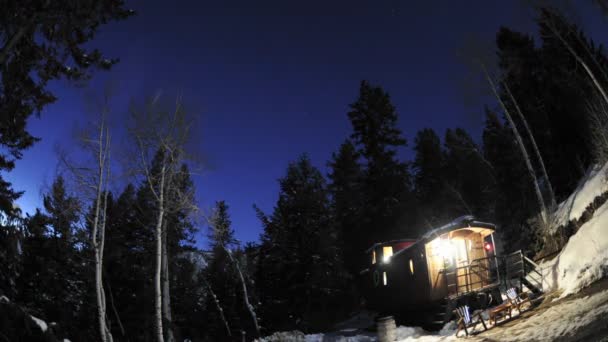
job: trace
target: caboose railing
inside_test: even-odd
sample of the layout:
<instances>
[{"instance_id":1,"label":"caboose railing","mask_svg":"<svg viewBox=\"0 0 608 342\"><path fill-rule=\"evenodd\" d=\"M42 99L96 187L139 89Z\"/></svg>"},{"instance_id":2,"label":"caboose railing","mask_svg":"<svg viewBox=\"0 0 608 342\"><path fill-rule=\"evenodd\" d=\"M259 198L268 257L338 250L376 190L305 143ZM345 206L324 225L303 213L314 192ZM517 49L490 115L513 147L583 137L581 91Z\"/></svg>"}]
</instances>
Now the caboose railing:
<instances>
[{"instance_id":1,"label":"caboose railing","mask_svg":"<svg viewBox=\"0 0 608 342\"><path fill-rule=\"evenodd\" d=\"M489 287L499 285L499 280L498 269L496 263L496 258L492 257L487 257L474 260L461 266L455 267L446 267L443 271L445 278L449 297L457 297L475 291Z\"/></svg>"},{"instance_id":2,"label":"caboose railing","mask_svg":"<svg viewBox=\"0 0 608 342\"><path fill-rule=\"evenodd\" d=\"M446 267L442 270L447 287L448 297L458 297L473 292L500 285L506 288L511 287L517 287L522 291L524 286L534 293L539 293L543 291L544 280L544 276L542 271L538 265L524 255L521 251L518 251L502 257L489 257L477 259L461 265Z\"/></svg>"}]
</instances>

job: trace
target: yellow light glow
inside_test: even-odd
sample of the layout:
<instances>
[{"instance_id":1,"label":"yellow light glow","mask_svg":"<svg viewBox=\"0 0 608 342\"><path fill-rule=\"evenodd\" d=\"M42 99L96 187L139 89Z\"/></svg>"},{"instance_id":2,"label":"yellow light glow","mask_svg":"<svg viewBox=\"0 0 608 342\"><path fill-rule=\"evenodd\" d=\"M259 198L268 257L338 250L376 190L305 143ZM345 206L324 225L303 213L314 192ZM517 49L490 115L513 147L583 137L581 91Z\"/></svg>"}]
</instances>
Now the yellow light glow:
<instances>
[{"instance_id":1,"label":"yellow light glow","mask_svg":"<svg viewBox=\"0 0 608 342\"><path fill-rule=\"evenodd\" d=\"M439 252L445 260L446 259L452 259L455 255L456 251L455 247L449 239L440 239L439 241L438 239L439 247Z\"/></svg>"},{"instance_id":2,"label":"yellow light glow","mask_svg":"<svg viewBox=\"0 0 608 342\"><path fill-rule=\"evenodd\" d=\"M386 272L383 272L383 283L386 287L387 283L387 276Z\"/></svg>"},{"instance_id":3,"label":"yellow light glow","mask_svg":"<svg viewBox=\"0 0 608 342\"><path fill-rule=\"evenodd\" d=\"M385 263L389 263L390 261L390 259L393 254L393 250L392 246L384 246L383 249L383 262Z\"/></svg>"},{"instance_id":4,"label":"yellow light glow","mask_svg":"<svg viewBox=\"0 0 608 342\"><path fill-rule=\"evenodd\" d=\"M374 249L372 252L372 264L376 264L376 252Z\"/></svg>"},{"instance_id":5,"label":"yellow light glow","mask_svg":"<svg viewBox=\"0 0 608 342\"><path fill-rule=\"evenodd\" d=\"M414 273L414 267L413 260L411 259L409 260L409 264L411 275L415 274Z\"/></svg>"}]
</instances>

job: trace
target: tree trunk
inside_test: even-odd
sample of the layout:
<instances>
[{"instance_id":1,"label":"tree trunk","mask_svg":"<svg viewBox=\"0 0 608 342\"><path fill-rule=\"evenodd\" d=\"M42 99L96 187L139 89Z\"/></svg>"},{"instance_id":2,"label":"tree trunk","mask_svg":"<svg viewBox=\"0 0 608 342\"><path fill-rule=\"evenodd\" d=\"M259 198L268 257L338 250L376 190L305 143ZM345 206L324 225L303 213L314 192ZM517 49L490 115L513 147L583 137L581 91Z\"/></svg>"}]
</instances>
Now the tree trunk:
<instances>
[{"instance_id":1,"label":"tree trunk","mask_svg":"<svg viewBox=\"0 0 608 342\"><path fill-rule=\"evenodd\" d=\"M541 171L543 172L543 176L546 180L551 202L551 209L554 210L556 206L556 202L554 192L542 157L531 130L516 100L510 90L507 83L503 81L503 84L507 93L514 105L518 113L531 140L531 142L538 160L541 167Z\"/></svg>"},{"instance_id":2,"label":"tree trunk","mask_svg":"<svg viewBox=\"0 0 608 342\"><path fill-rule=\"evenodd\" d=\"M172 319L170 299L170 281L168 261L168 251L167 236L168 234L166 226L166 220L164 220L163 225L163 238L162 261L163 285L162 298L163 314L164 320L166 324L165 328L168 342L174 342L175 340L173 335L172 326Z\"/></svg>"},{"instance_id":3,"label":"tree trunk","mask_svg":"<svg viewBox=\"0 0 608 342\"><path fill-rule=\"evenodd\" d=\"M96 189L96 196L95 211L93 221L92 241L95 259L95 286L97 303L99 331L102 342L112 342L112 337L107 326L106 317L106 305L103 287L102 273L103 269L103 250L105 242L105 218L107 195L107 191L103 198L104 202L103 214L102 211L102 196L104 185L104 174L106 171L106 164L109 145L109 139L103 119L100 128L100 133L98 143L98 177ZM102 223L100 225L101 215L105 216ZM105 134L105 144L104 141L104 132ZM97 240L99 235L100 241Z\"/></svg>"},{"instance_id":4,"label":"tree trunk","mask_svg":"<svg viewBox=\"0 0 608 342\"><path fill-rule=\"evenodd\" d=\"M100 260L99 266L100 282L99 281L100 292L102 296L103 313L104 313L105 332L106 338L108 342L113 342L113 338L107 324L107 303L105 295L105 290L103 286L103 281L102 277L103 271L103 263L105 243L105 233L107 214L107 202L108 192L107 189L104 193L102 219L100 226L100 246L99 250ZM106 182L109 178L109 174L106 178Z\"/></svg>"},{"instance_id":5,"label":"tree trunk","mask_svg":"<svg viewBox=\"0 0 608 342\"><path fill-rule=\"evenodd\" d=\"M162 300L161 278L162 264L162 225L165 212L164 204L164 196L165 176L166 168L164 160L161 170L161 177L159 186L160 186L158 194L158 204L159 208L155 233L156 243L156 262L155 285L155 311L157 340L160 342L164 342L163 329Z\"/></svg>"},{"instance_id":6,"label":"tree trunk","mask_svg":"<svg viewBox=\"0 0 608 342\"><path fill-rule=\"evenodd\" d=\"M244 277L237 261L233 257L230 251L224 245L223 248L227 254L237 270L242 286L245 305L247 308L253 321L257 336L255 337L260 337L260 331L256 314L254 308L250 303L248 297L248 293L247 288Z\"/></svg>"},{"instance_id":7,"label":"tree trunk","mask_svg":"<svg viewBox=\"0 0 608 342\"><path fill-rule=\"evenodd\" d=\"M213 291L210 285L206 280L207 279L203 278L203 281L208 289L212 297L220 315L220 317L224 324L228 336L231 337L231 331L229 327L228 321L226 319L224 315L223 310L217 297Z\"/></svg>"},{"instance_id":8,"label":"tree trunk","mask_svg":"<svg viewBox=\"0 0 608 342\"><path fill-rule=\"evenodd\" d=\"M540 214L542 222L546 227L547 221L547 211L543 197L533 168L528 154L522 139L506 106L499 95L495 84L484 65L481 65L485 76L490 86L492 91L502 108L516 139L526 165L528 172L533 181L535 191L540 209Z\"/></svg>"},{"instance_id":9,"label":"tree trunk","mask_svg":"<svg viewBox=\"0 0 608 342\"><path fill-rule=\"evenodd\" d=\"M585 71L592 81L594 85L599 92L602 96L607 105L608 103L608 96L603 88L597 79L592 71L581 57L577 53L574 49L564 38L553 24L553 23L549 22L547 26L554 34L564 45L573 56L579 64L583 67Z\"/></svg>"}]
</instances>

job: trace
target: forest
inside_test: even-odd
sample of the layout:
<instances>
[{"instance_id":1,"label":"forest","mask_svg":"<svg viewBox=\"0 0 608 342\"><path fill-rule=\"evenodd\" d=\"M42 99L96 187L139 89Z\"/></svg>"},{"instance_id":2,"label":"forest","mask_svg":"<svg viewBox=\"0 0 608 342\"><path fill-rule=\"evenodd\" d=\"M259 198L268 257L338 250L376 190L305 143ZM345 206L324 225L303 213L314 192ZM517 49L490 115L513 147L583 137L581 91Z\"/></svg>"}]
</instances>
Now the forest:
<instances>
[{"instance_id":1,"label":"forest","mask_svg":"<svg viewBox=\"0 0 608 342\"><path fill-rule=\"evenodd\" d=\"M241 243L235 236L229 203L219 198L210 212L197 205L193 180L201 163L196 146L198 133L192 129L196 116L182 101L157 95L133 99L125 117L113 117L106 101L75 138L72 153L58 153L59 170L43 196L43 205L33 213L24 213L15 203L23 192L4 178L33 145L47 143L28 132L28 121L58 99L47 86L52 81L84 82L121 62L94 48L97 29L137 15L121 1L5 1L0 19L0 57L0 217L0 341L234 341L251 340L280 331L320 332L366 307L365 286L360 274L368 261L364 251L376 242L415 237L465 214L497 224L501 252L523 250L534 259L559 251L579 227L571 223L552 229L551 212L569 195L592 166L608 161L608 59L604 47L590 39L571 18L554 7L535 8L535 35L523 33L516 27L502 27L495 34L492 50L476 55L470 50L466 58L490 96L487 104L477 110L485 115L481 137L457 126L440 132L430 127L407 137L396 124L402 115L384 85L365 80L351 86L352 100L342 118L352 129L325 165L315 165L308 154L294 155L278 182L279 194L271 212L254 207L263 230L257 242ZM125 129L128 143L123 146L113 139L115 125ZM49 323L48 329L37 331L27 314ZM200 231L208 237L208 247L200 247L195 238ZM606 2L597 0L595 10L608 14ZM413 159L402 159L402 150L413 149Z\"/></svg>"}]
</instances>

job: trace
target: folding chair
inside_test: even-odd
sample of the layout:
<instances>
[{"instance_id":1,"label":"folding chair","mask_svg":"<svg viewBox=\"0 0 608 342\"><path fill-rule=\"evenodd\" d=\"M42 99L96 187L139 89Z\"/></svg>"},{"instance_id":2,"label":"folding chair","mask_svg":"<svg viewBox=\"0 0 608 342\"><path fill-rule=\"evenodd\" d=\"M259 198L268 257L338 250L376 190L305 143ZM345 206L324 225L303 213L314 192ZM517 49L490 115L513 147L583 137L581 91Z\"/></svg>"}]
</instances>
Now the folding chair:
<instances>
[{"instance_id":1,"label":"folding chair","mask_svg":"<svg viewBox=\"0 0 608 342\"><path fill-rule=\"evenodd\" d=\"M529 297L524 299L519 296L515 289L516 288L511 288L506 291L507 298L509 302L513 307L517 308L518 312L520 313L522 312L521 308L524 304L528 303L530 307L531 306L531 302Z\"/></svg>"},{"instance_id":2,"label":"folding chair","mask_svg":"<svg viewBox=\"0 0 608 342\"><path fill-rule=\"evenodd\" d=\"M454 311L459 318L457 322L458 327L456 333L456 337L462 329L468 337L469 333L468 328L473 328L471 333L475 332L475 328L479 322L483 324L484 331L488 329L481 315L483 311L479 310L470 315L468 304L463 306L459 307Z\"/></svg>"}]
</instances>

